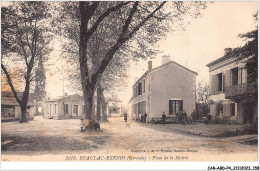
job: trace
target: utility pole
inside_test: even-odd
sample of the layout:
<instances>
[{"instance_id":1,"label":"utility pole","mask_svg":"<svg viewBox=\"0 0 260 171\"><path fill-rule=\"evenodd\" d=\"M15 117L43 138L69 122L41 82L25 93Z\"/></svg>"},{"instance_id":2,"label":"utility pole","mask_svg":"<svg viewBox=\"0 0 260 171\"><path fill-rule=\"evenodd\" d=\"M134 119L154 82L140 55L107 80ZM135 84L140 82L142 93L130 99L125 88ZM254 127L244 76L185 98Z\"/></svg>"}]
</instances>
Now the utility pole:
<instances>
[{"instance_id":1,"label":"utility pole","mask_svg":"<svg viewBox=\"0 0 260 171\"><path fill-rule=\"evenodd\" d=\"M64 68L62 66L63 74L63 112L65 116L65 109L64 96Z\"/></svg>"}]
</instances>

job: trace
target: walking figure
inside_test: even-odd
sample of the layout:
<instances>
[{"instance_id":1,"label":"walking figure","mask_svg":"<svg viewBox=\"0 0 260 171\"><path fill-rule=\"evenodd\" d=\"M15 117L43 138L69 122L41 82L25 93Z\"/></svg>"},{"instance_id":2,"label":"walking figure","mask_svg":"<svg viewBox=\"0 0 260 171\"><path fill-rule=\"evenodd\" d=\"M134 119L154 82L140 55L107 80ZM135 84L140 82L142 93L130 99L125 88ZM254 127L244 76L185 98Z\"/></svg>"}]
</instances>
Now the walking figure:
<instances>
[{"instance_id":1,"label":"walking figure","mask_svg":"<svg viewBox=\"0 0 260 171\"><path fill-rule=\"evenodd\" d=\"M147 114L146 111L143 117L143 122L146 123Z\"/></svg>"},{"instance_id":2,"label":"walking figure","mask_svg":"<svg viewBox=\"0 0 260 171\"><path fill-rule=\"evenodd\" d=\"M124 115L124 119L126 123L127 121L127 113L125 111Z\"/></svg>"},{"instance_id":3,"label":"walking figure","mask_svg":"<svg viewBox=\"0 0 260 171\"><path fill-rule=\"evenodd\" d=\"M194 110L191 115L192 119L192 124L194 124L195 126L196 122L196 115L195 110Z\"/></svg>"},{"instance_id":4,"label":"walking figure","mask_svg":"<svg viewBox=\"0 0 260 171\"><path fill-rule=\"evenodd\" d=\"M164 111L162 117L163 123L162 123L165 127L166 116Z\"/></svg>"}]
</instances>

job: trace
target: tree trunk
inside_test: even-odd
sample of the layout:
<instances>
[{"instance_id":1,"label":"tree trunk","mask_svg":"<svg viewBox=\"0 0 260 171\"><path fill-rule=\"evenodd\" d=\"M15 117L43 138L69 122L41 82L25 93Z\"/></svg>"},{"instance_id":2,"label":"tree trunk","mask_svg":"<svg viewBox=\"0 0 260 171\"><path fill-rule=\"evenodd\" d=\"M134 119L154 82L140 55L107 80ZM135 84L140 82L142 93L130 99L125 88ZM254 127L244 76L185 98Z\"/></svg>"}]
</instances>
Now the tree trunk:
<instances>
[{"instance_id":1,"label":"tree trunk","mask_svg":"<svg viewBox=\"0 0 260 171\"><path fill-rule=\"evenodd\" d=\"M86 117L89 118L90 122L93 122L95 118L94 118L93 114L93 110L94 94L95 89L94 89L89 86L85 86L85 89L83 89L84 97L85 106L86 110Z\"/></svg>"},{"instance_id":2,"label":"tree trunk","mask_svg":"<svg viewBox=\"0 0 260 171\"><path fill-rule=\"evenodd\" d=\"M100 121L101 119L101 101L102 89L100 83L98 83L97 88L97 120Z\"/></svg>"},{"instance_id":3,"label":"tree trunk","mask_svg":"<svg viewBox=\"0 0 260 171\"><path fill-rule=\"evenodd\" d=\"M21 111L21 118L20 123L27 123L27 115L26 117L27 105L26 104L22 104L20 105Z\"/></svg>"},{"instance_id":4,"label":"tree trunk","mask_svg":"<svg viewBox=\"0 0 260 171\"><path fill-rule=\"evenodd\" d=\"M107 104L104 97L104 89L101 87L100 86L101 92L101 96L100 96L102 108L102 121L106 121L104 122L108 121L107 118Z\"/></svg>"}]
</instances>

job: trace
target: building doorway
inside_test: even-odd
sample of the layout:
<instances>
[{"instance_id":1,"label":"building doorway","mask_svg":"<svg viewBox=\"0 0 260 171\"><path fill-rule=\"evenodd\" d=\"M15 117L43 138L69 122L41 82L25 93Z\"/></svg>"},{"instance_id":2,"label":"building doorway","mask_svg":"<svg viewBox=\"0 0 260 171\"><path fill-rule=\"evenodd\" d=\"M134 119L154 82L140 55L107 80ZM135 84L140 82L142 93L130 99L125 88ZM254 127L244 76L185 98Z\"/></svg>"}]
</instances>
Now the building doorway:
<instances>
[{"instance_id":1,"label":"building doorway","mask_svg":"<svg viewBox=\"0 0 260 171\"><path fill-rule=\"evenodd\" d=\"M243 106L244 111L243 114L243 123L245 124L250 123L248 124L253 124L253 120L254 108L254 103L244 103Z\"/></svg>"}]
</instances>

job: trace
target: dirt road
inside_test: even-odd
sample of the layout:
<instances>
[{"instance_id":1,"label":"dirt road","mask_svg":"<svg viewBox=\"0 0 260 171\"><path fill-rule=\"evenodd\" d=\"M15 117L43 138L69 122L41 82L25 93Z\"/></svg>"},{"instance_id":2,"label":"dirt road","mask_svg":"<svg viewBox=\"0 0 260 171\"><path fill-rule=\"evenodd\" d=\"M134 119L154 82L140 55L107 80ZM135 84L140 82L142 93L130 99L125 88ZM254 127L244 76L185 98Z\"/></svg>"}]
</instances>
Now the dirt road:
<instances>
[{"instance_id":1,"label":"dirt road","mask_svg":"<svg viewBox=\"0 0 260 171\"><path fill-rule=\"evenodd\" d=\"M236 160L243 161L257 161L257 145L249 145L244 142L249 139L258 137L256 135L248 135L224 138L216 138L196 136L182 134L174 131L174 127L179 127L173 124L164 126L161 125L147 124L131 121L128 123L130 128L126 126L123 118L109 118L109 122L101 124L103 132L88 132L84 133L80 132L80 121L76 119L70 120L51 120L39 118L28 123L22 124L12 122L2 123L2 160L27 160L31 161L40 160L46 161L55 160L80 160L84 161L89 160L129 160L134 161L138 160L175 161L224 161L222 160L232 161ZM123 156L123 158L112 158L106 156Z\"/></svg>"}]
</instances>

